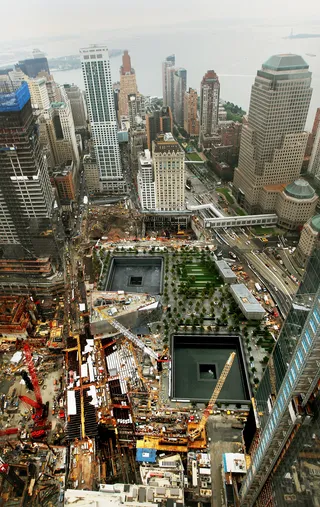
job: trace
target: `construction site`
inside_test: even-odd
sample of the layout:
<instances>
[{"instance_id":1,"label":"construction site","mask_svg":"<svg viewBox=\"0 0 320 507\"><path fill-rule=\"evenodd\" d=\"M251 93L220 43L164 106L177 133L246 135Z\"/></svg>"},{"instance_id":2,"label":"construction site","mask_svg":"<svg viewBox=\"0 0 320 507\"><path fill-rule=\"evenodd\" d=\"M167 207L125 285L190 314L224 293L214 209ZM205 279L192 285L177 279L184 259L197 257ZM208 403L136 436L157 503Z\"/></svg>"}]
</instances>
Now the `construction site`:
<instances>
[{"instance_id":1,"label":"construction site","mask_svg":"<svg viewBox=\"0 0 320 507\"><path fill-rule=\"evenodd\" d=\"M224 427L229 428L228 439L230 452L243 452L240 433L251 395L241 344L237 336L224 337L222 344L218 336L210 332L200 335L183 332L182 326L167 340L162 321L171 309L164 298L165 273L168 268L167 259L149 248L149 254L124 255L101 247L91 247L96 259L98 277L90 281L77 254L78 243L69 243L66 253L65 295L52 301L51 319L41 318L41 303L26 297L1 302L0 327L1 331L0 382L1 396L0 429L0 505L67 505L76 502L80 505L90 505L90 501L123 503L172 505L210 504L213 494L224 495L225 486L218 468L210 468L215 458L214 440L224 439ZM208 429L213 420L221 428L208 438ZM192 374L186 356L196 364ZM192 358L197 349L202 349L202 356ZM217 492L213 493L213 483L217 485ZM179 357L179 350L187 355Z\"/></svg>"}]
</instances>

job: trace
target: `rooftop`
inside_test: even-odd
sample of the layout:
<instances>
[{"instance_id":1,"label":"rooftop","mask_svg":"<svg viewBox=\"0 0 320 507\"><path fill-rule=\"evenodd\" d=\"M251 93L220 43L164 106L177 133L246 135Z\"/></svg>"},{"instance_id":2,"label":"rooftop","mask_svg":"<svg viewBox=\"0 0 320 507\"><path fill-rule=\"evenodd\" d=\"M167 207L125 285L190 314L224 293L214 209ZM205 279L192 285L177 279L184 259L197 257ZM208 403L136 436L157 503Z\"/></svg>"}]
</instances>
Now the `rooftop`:
<instances>
[{"instance_id":1,"label":"rooftop","mask_svg":"<svg viewBox=\"0 0 320 507\"><path fill-rule=\"evenodd\" d=\"M293 54L287 53L289 54L280 54L271 56L267 61L262 64L262 68L271 70L280 71L307 69L310 67L300 55Z\"/></svg>"},{"instance_id":2,"label":"rooftop","mask_svg":"<svg viewBox=\"0 0 320 507\"><path fill-rule=\"evenodd\" d=\"M253 295L244 284L233 284L229 286L238 301L243 307L247 312L251 312L264 313L265 311L263 307L261 306Z\"/></svg>"},{"instance_id":3,"label":"rooftop","mask_svg":"<svg viewBox=\"0 0 320 507\"><path fill-rule=\"evenodd\" d=\"M153 143L154 145L153 152L163 152L172 151L176 152L183 151L178 142L176 141L171 133L168 133L164 134L160 134Z\"/></svg>"},{"instance_id":4,"label":"rooftop","mask_svg":"<svg viewBox=\"0 0 320 507\"><path fill-rule=\"evenodd\" d=\"M314 197L315 193L315 191L307 181L303 179L299 179L287 185L284 191L288 195L294 198L303 200L304 199L310 199Z\"/></svg>"},{"instance_id":5,"label":"rooftop","mask_svg":"<svg viewBox=\"0 0 320 507\"><path fill-rule=\"evenodd\" d=\"M236 276L229 266L226 261L222 260L219 260L215 261L215 263L218 268L223 276L229 278L235 278L236 280Z\"/></svg>"}]
</instances>

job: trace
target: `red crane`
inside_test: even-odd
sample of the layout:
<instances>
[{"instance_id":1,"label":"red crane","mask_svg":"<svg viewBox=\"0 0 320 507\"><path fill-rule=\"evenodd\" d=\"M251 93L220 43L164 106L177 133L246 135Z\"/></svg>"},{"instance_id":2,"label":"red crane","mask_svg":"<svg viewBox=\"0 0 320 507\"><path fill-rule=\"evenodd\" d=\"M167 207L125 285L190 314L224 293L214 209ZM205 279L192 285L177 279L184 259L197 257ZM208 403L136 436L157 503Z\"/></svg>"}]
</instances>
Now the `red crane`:
<instances>
[{"instance_id":1,"label":"red crane","mask_svg":"<svg viewBox=\"0 0 320 507\"><path fill-rule=\"evenodd\" d=\"M26 362L31 379L36 399L36 401L26 396L19 396L20 400L28 404L33 407L35 411L32 417L37 424L42 424L46 422L48 411L48 407L43 404L41 393L36 372L32 357L31 350L27 342L23 346Z\"/></svg>"},{"instance_id":2,"label":"red crane","mask_svg":"<svg viewBox=\"0 0 320 507\"><path fill-rule=\"evenodd\" d=\"M7 435L16 434L20 432L20 428L8 428L4 430L0 430L0 437L3 436Z\"/></svg>"}]
</instances>

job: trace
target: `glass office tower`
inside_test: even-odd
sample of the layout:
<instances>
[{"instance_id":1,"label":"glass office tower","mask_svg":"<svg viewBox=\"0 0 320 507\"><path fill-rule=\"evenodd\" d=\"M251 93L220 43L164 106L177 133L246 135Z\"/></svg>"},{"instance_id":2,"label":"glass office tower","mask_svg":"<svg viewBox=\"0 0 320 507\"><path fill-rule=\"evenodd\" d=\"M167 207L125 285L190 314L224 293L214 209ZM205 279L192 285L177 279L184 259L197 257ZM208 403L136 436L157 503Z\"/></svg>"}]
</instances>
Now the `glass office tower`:
<instances>
[{"instance_id":1,"label":"glass office tower","mask_svg":"<svg viewBox=\"0 0 320 507\"><path fill-rule=\"evenodd\" d=\"M244 435L247 451L251 456L251 466L240 492L242 506L316 506L320 505L320 396L318 390L320 386L320 250L316 249L310 258L304 278L295 297L256 394L254 408L250 414L244 431Z\"/></svg>"}]
</instances>

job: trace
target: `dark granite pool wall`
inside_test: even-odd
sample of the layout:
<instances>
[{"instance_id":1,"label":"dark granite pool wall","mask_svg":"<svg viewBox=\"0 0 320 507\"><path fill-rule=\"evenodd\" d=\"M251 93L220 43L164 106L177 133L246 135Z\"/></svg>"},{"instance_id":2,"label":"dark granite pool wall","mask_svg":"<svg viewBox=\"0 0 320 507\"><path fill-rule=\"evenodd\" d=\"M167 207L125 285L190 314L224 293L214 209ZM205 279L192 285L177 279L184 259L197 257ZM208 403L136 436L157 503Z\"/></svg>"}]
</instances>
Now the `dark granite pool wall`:
<instances>
[{"instance_id":1,"label":"dark granite pool wall","mask_svg":"<svg viewBox=\"0 0 320 507\"><path fill-rule=\"evenodd\" d=\"M114 256L111 260L105 290L115 291L122 290L129 292L153 294L161 294L163 287L163 269L164 259L160 256ZM140 277L142 278L141 284L131 283L133 277L136 279Z\"/></svg>"},{"instance_id":2,"label":"dark granite pool wall","mask_svg":"<svg viewBox=\"0 0 320 507\"><path fill-rule=\"evenodd\" d=\"M184 399L199 402L207 402L210 398L224 366L232 351L236 351L236 357L218 399L221 403L248 403L252 397L247 369L241 339L238 335L225 334L205 334L188 333L184 334L174 334L171 338L171 355L172 359L171 368L171 399ZM216 366L217 379L200 379L199 372L200 363L205 365L212 364Z\"/></svg>"}]
</instances>

